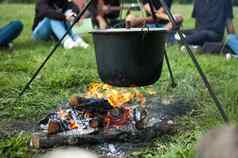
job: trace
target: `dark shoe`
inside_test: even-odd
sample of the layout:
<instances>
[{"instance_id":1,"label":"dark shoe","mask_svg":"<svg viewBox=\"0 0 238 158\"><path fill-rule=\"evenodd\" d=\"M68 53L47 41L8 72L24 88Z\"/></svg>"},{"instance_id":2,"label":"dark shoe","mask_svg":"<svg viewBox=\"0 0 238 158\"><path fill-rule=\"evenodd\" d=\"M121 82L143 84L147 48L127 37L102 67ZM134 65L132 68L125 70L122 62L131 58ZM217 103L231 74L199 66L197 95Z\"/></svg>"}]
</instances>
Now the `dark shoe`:
<instances>
[{"instance_id":1,"label":"dark shoe","mask_svg":"<svg viewBox=\"0 0 238 158\"><path fill-rule=\"evenodd\" d=\"M10 43L6 45L0 45L0 50L7 51L12 51L13 49L13 45L14 44Z\"/></svg>"},{"instance_id":2,"label":"dark shoe","mask_svg":"<svg viewBox=\"0 0 238 158\"><path fill-rule=\"evenodd\" d=\"M195 45L189 45L189 47L194 54L201 54L202 53L202 49L201 46ZM186 48L184 45L180 47L180 51L185 53L186 52L187 52Z\"/></svg>"}]
</instances>

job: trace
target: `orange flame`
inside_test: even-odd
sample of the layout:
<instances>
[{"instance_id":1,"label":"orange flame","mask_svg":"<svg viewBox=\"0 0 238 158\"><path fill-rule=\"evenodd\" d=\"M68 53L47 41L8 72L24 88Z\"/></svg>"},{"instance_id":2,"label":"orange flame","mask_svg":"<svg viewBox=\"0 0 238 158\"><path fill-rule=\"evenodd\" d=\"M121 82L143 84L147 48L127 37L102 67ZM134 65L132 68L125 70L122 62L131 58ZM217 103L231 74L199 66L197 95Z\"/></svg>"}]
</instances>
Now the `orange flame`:
<instances>
[{"instance_id":1,"label":"orange flame","mask_svg":"<svg viewBox=\"0 0 238 158\"><path fill-rule=\"evenodd\" d=\"M141 93L138 92L135 94L138 99L141 106L144 106L145 104L145 100L146 102L144 95Z\"/></svg>"},{"instance_id":2,"label":"orange flame","mask_svg":"<svg viewBox=\"0 0 238 158\"><path fill-rule=\"evenodd\" d=\"M70 120L69 125L70 129L74 129L79 128L79 126L75 120Z\"/></svg>"},{"instance_id":3,"label":"orange flame","mask_svg":"<svg viewBox=\"0 0 238 158\"><path fill-rule=\"evenodd\" d=\"M86 93L86 97L104 98L108 100L110 104L114 107L120 107L130 102L131 101L138 101L142 106L145 102L145 98L144 95L134 88L130 88L130 91L124 88L116 88L111 86L111 85L100 83L91 83L88 88Z\"/></svg>"},{"instance_id":4,"label":"orange flame","mask_svg":"<svg viewBox=\"0 0 238 158\"><path fill-rule=\"evenodd\" d=\"M59 117L63 120L65 120L68 114L62 109L60 108L58 112Z\"/></svg>"},{"instance_id":5,"label":"orange flame","mask_svg":"<svg viewBox=\"0 0 238 158\"><path fill-rule=\"evenodd\" d=\"M131 101L135 96L133 93L127 92L124 93L120 91L112 90L111 93L108 94L107 97L109 103L114 107L119 107Z\"/></svg>"}]
</instances>

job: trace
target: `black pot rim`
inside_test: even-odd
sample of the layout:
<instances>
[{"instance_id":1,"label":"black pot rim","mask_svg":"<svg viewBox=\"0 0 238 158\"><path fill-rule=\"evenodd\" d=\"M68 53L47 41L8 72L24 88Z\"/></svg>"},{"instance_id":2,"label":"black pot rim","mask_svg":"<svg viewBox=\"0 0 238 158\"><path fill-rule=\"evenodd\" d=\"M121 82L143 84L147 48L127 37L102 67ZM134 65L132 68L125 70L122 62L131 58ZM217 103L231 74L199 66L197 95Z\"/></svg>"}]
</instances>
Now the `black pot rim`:
<instances>
[{"instance_id":1,"label":"black pot rim","mask_svg":"<svg viewBox=\"0 0 238 158\"><path fill-rule=\"evenodd\" d=\"M145 28L120 28L104 29L96 29L90 32L91 33L122 33L126 32L124 33L131 32L166 32L168 31L164 28L149 28L143 27Z\"/></svg>"}]
</instances>

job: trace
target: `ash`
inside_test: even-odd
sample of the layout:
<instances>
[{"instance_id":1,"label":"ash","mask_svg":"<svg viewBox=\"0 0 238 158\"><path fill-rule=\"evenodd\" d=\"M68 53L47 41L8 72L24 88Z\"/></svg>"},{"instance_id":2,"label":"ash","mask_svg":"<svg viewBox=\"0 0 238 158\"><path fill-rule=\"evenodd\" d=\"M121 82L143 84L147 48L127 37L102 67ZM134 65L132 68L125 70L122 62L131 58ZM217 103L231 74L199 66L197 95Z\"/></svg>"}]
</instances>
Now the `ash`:
<instances>
[{"instance_id":1,"label":"ash","mask_svg":"<svg viewBox=\"0 0 238 158\"><path fill-rule=\"evenodd\" d=\"M120 146L112 144L108 144L104 143L106 144L100 145L98 146L98 150L101 151L101 154L108 158L122 158L126 156L126 152L121 149Z\"/></svg>"}]
</instances>

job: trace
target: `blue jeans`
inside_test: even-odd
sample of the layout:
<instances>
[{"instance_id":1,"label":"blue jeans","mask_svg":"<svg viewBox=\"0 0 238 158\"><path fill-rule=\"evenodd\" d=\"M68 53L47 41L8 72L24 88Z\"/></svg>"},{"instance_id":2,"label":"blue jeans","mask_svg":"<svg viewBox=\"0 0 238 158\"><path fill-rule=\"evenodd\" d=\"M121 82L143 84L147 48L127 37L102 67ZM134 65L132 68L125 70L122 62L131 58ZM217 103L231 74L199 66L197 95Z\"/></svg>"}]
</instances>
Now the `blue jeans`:
<instances>
[{"instance_id":1,"label":"blue jeans","mask_svg":"<svg viewBox=\"0 0 238 158\"><path fill-rule=\"evenodd\" d=\"M2 28L0 28L0 46L8 46L9 43L13 41L13 40L19 36L23 29L23 24L19 21L11 21L11 22Z\"/></svg>"},{"instance_id":2,"label":"blue jeans","mask_svg":"<svg viewBox=\"0 0 238 158\"><path fill-rule=\"evenodd\" d=\"M232 48L232 51L238 55L238 36L235 34L229 34L227 38L227 45L228 45L231 50Z\"/></svg>"},{"instance_id":3,"label":"blue jeans","mask_svg":"<svg viewBox=\"0 0 238 158\"><path fill-rule=\"evenodd\" d=\"M219 34L213 31L207 30L186 30L184 31L183 31L186 36L185 40L188 44L193 45L198 45L203 46L204 43L209 42L221 42L223 38L223 35L221 34Z\"/></svg>"},{"instance_id":4,"label":"blue jeans","mask_svg":"<svg viewBox=\"0 0 238 158\"><path fill-rule=\"evenodd\" d=\"M61 39L66 32L70 25L68 22L61 21L47 18L44 18L36 27L33 31L32 35L32 39L35 40L49 40L53 38L51 37L56 37L58 40ZM71 31L69 34L69 35L72 39L76 38L76 34L75 36Z\"/></svg>"}]
</instances>

